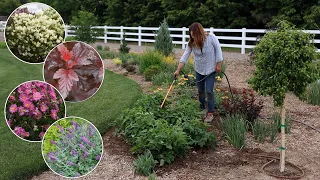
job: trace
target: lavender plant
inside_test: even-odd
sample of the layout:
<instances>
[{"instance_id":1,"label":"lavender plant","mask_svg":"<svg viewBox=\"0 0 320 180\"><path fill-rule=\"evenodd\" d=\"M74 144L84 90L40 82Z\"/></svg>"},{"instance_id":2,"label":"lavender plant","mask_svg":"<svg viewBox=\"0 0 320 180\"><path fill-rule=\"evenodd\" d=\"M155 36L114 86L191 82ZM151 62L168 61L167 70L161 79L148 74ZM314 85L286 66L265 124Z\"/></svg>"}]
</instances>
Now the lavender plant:
<instances>
[{"instance_id":1,"label":"lavender plant","mask_svg":"<svg viewBox=\"0 0 320 180\"><path fill-rule=\"evenodd\" d=\"M54 145L56 149L48 152L43 152L43 156L48 166L55 172L63 176L68 177L77 177L88 174L90 172L96 167L100 160L102 155L102 148L103 148L101 135L95 127L91 124L84 120L80 121L79 122L79 118L65 118L67 119L60 120L56 123L50 127L44 138L42 149L46 149L46 146ZM51 138L55 136L49 133L53 127L53 129L59 128L59 131L55 131L58 138L54 138L55 140ZM66 125L66 121L68 122Z\"/></svg>"}]
</instances>

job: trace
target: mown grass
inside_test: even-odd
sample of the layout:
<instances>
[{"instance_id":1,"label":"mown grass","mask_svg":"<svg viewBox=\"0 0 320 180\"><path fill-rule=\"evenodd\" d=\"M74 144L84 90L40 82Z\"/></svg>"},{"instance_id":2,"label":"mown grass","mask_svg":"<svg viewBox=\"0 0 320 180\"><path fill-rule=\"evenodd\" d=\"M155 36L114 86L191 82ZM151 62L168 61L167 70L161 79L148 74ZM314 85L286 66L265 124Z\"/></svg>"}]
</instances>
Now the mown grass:
<instances>
[{"instance_id":1,"label":"mown grass","mask_svg":"<svg viewBox=\"0 0 320 180\"><path fill-rule=\"evenodd\" d=\"M84 118L90 121L98 128L101 133L105 133L110 127L111 122L118 116L122 110L129 107L140 97L141 93L140 87L134 82L122 76L106 71L104 81L98 92L92 98L80 103L66 103L67 109L67 116L76 116ZM0 173L1 179L27 179L48 169L42 157L41 150L41 143L32 143L21 140L12 133L5 122L3 111L1 111L0 116L4 118L0 123L1 138L0 145ZM4 107L7 97L12 90L19 84L29 80L43 80L42 71L42 64L34 65L24 63L14 58L14 56L6 49L0 49L0 81L1 85L0 94L0 99L2 103L2 107Z\"/></svg>"}]
</instances>

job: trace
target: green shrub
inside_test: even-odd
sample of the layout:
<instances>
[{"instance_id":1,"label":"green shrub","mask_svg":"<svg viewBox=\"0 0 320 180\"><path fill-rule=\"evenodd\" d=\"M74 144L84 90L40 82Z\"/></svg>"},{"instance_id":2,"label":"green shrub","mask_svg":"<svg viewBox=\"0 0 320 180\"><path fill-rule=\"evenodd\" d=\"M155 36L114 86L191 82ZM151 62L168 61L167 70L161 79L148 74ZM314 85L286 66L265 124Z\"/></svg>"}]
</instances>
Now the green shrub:
<instances>
[{"instance_id":1,"label":"green shrub","mask_svg":"<svg viewBox=\"0 0 320 180\"><path fill-rule=\"evenodd\" d=\"M102 46L100 45L98 45L97 48L97 50L102 50Z\"/></svg>"},{"instance_id":2,"label":"green shrub","mask_svg":"<svg viewBox=\"0 0 320 180\"><path fill-rule=\"evenodd\" d=\"M148 180L156 180L156 173L153 173L149 175Z\"/></svg>"},{"instance_id":3,"label":"green shrub","mask_svg":"<svg viewBox=\"0 0 320 180\"><path fill-rule=\"evenodd\" d=\"M81 10L76 14L71 17L71 25L74 26L73 30L75 30L75 36L76 40L82 41L88 43L94 43L97 39L96 40L97 37L102 35L103 33L103 29L91 28L94 26L98 25L98 21L96 17L95 17L93 13Z\"/></svg>"},{"instance_id":4,"label":"green shrub","mask_svg":"<svg viewBox=\"0 0 320 180\"><path fill-rule=\"evenodd\" d=\"M306 98L307 102L313 105L320 105L320 82L315 82L311 84L307 87Z\"/></svg>"},{"instance_id":5,"label":"green shrub","mask_svg":"<svg viewBox=\"0 0 320 180\"><path fill-rule=\"evenodd\" d=\"M6 43L4 42L0 42L0 49L7 49Z\"/></svg>"},{"instance_id":6,"label":"green shrub","mask_svg":"<svg viewBox=\"0 0 320 180\"><path fill-rule=\"evenodd\" d=\"M152 84L155 85L159 86L162 85L170 85L168 84L172 83L174 76L173 78L173 73L163 72L161 72L157 74L153 76L152 75L151 81L152 79Z\"/></svg>"},{"instance_id":7,"label":"green shrub","mask_svg":"<svg viewBox=\"0 0 320 180\"><path fill-rule=\"evenodd\" d=\"M120 53L125 54L129 53L130 49L130 46L129 48L127 43L125 34L123 34L123 39L121 40L121 44L119 50Z\"/></svg>"},{"instance_id":8,"label":"green shrub","mask_svg":"<svg viewBox=\"0 0 320 180\"><path fill-rule=\"evenodd\" d=\"M246 124L244 116L239 114L236 114L232 115L227 115L225 119L221 119L222 127L224 134L230 144L232 144L235 148L240 149L241 149L245 146L246 134L247 129L246 128Z\"/></svg>"},{"instance_id":9,"label":"green shrub","mask_svg":"<svg viewBox=\"0 0 320 180\"><path fill-rule=\"evenodd\" d=\"M77 39L73 36L67 36L65 39L65 41L75 41Z\"/></svg>"},{"instance_id":10,"label":"green shrub","mask_svg":"<svg viewBox=\"0 0 320 180\"><path fill-rule=\"evenodd\" d=\"M155 35L155 46L154 46L156 51L158 51L166 56L172 54L173 48L172 38L170 36L169 26L168 25L165 19L164 19L160 26L159 30L158 32L156 37Z\"/></svg>"},{"instance_id":11,"label":"green shrub","mask_svg":"<svg viewBox=\"0 0 320 180\"><path fill-rule=\"evenodd\" d=\"M99 53L102 59L113 59L119 56L120 55L116 52L112 51L104 51L98 50Z\"/></svg>"},{"instance_id":12,"label":"green shrub","mask_svg":"<svg viewBox=\"0 0 320 180\"><path fill-rule=\"evenodd\" d=\"M134 164L136 169L136 173L139 174L146 176L150 175L150 174L154 168L157 162L153 157L150 151L146 151L143 155L139 155L138 158L139 159L134 160Z\"/></svg>"},{"instance_id":13,"label":"green shrub","mask_svg":"<svg viewBox=\"0 0 320 180\"><path fill-rule=\"evenodd\" d=\"M162 60L163 56L159 53L155 51L146 51L148 52L144 53L140 56L140 72L143 73L144 73L147 68L153 65L157 65L161 67L162 67Z\"/></svg>"},{"instance_id":14,"label":"green shrub","mask_svg":"<svg viewBox=\"0 0 320 180\"><path fill-rule=\"evenodd\" d=\"M104 46L103 50L106 51L110 51L110 47L108 46Z\"/></svg>"},{"instance_id":15,"label":"green shrub","mask_svg":"<svg viewBox=\"0 0 320 180\"><path fill-rule=\"evenodd\" d=\"M260 120L255 120L252 127L252 131L254 136L254 139L259 141L260 142L264 142L269 135L270 131L270 126L266 124Z\"/></svg>"},{"instance_id":16,"label":"green shrub","mask_svg":"<svg viewBox=\"0 0 320 180\"><path fill-rule=\"evenodd\" d=\"M161 73L161 67L157 65L154 65L150 66L145 70L144 75L146 81L151 81L153 76L159 73L160 71Z\"/></svg>"}]
</instances>

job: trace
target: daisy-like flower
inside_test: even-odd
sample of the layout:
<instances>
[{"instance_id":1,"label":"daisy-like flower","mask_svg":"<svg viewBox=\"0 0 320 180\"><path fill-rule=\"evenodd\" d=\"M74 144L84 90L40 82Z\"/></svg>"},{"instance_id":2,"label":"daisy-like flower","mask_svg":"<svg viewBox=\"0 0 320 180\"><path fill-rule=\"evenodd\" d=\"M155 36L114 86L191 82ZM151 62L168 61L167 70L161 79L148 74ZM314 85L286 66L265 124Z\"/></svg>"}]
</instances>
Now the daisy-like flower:
<instances>
[{"instance_id":1,"label":"daisy-like flower","mask_svg":"<svg viewBox=\"0 0 320 180\"><path fill-rule=\"evenodd\" d=\"M35 92L33 95L33 100L37 101L41 99L42 98L42 94L39 92Z\"/></svg>"},{"instance_id":2,"label":"daisy-like flower","mask_svg":"<svg viewBox=\"0 0 320 180\"><path fill-rule=\"evenodd\" d=\"M220 92L220 89L218 88L214 89L218 92Z\"/></svg>"},{"instance_id":3,"label":"daisy-like flower","mask_svg":"<svg viewBox=\"0 0 320 180\"><path fill-rule=\"evenodd\" d=\"M55 120L57 120L57 111L52 109L51 112L51 117Z\"/></svg>"},{"instance_id":4,"label":"daisy-like flower","mask_svg":"<svg viewBox=\"0 0 320 180\"><path fill-rule=\"evenodd\" d=\"M29 137L29 132L26 132L24 128L17 126L16 126L14 130L14 133L19 136L23 138L25 137Z\"/></svg>"},{"instance_id":5,"label":"daisy-like flower","mask_svg":"<svg viewBox=\"0 0 320 180\"><path fill-rule=\"evenodd\" d=\"M12 114L18 111L18 108L16 104L12 104L9 109L9 112Z\"/></svg>"},{"instance_id":6,"label":"daisy-like flower","mask_svg":"<svg viewBox=\"0 0 320 180\"><path fill-rule=\"evenodd\" d=\"M29 100L29 96L27 94L23 93L19 95L19 100L22 102L28 101Z\"/></svg>"},{"instance_id":7,"label":"daisy-like flower","mask_svg":"<svg viewBox=\"0 0 320 180\"><path fill-rule=\"evenodd\" d=\"M230 97L227 96L223 96L222 99L228 99Z\"/></svg>"},{"instance_id":8,"label":"daisy-like flower","mask_svg":"<svg viewBox=\"0 0 320 180\"><path fill-rule=\"evenodd\" d=\"M41 104L40 106L40 110L44 113L47 111L48 107L46 104Z\"/></svg>"},{"instance_id":9,"label":"daisy-like flower","mask_svg":"<svg viewBox=\"0 0 320 180\"><path fill-rule=\"evenodd\" d=\"M194 75L190 74L188 74L188 77L194 77Z\"/></svg>"},{"instance_id":10,"label":"daisy-like flower","mask_svg":"<svg viewBox=\"0 0 320 180\"><path fill-rule=\"evenodd\" d=\"M15 97L16 96L10 95L9 98L10 101L15 101L16 100Z\"/></svg>"}]
</instances>

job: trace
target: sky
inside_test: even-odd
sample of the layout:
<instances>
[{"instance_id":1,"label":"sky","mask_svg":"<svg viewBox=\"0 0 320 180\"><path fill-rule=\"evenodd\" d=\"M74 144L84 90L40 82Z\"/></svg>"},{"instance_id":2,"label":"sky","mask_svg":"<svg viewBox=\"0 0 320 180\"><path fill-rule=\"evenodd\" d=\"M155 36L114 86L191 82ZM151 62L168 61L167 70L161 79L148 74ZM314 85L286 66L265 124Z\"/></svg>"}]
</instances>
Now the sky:
<instances>
[{"instance_id":1,"label":"sky","mask_svg":"<svg viewBox=\"0 0 320 180\"><path fill-rule=\"evenodd\" d=\"M39 3L28 3L26 4L25 4L21 6L20 7L20 8L27 7L29 11L37 14L42 12L42 9L47 9L51 7L45 4Z\"/></svg>"}]
</instances>

